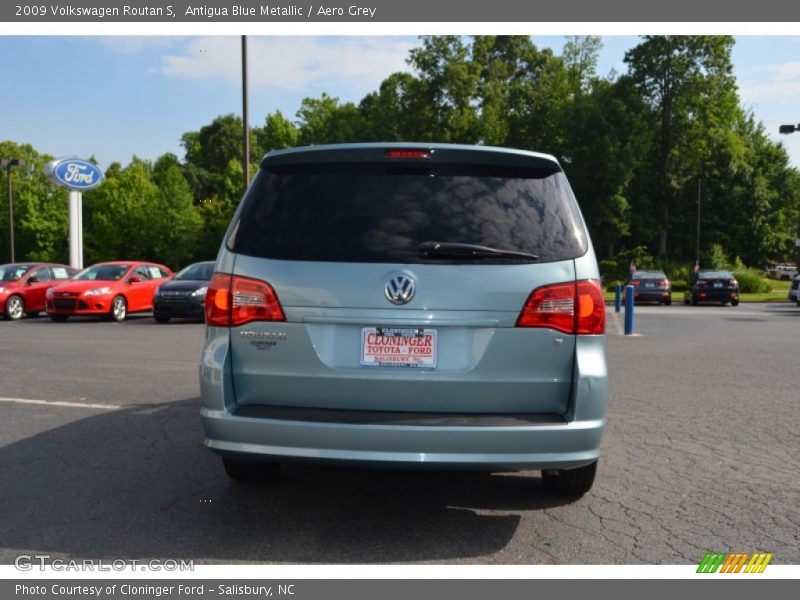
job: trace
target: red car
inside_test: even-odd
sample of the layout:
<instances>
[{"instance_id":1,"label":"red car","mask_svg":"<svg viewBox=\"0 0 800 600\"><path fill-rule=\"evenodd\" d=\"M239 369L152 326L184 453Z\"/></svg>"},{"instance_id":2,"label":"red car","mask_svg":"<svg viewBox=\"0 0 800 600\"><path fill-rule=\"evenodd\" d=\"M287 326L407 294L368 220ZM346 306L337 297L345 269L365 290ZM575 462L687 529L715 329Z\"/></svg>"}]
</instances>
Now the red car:
<instances>
[{"instance_id":1,"label":"red car","mask_svg":"<svg viewBox=\"0 0 800 600\"><path fill-rule=\"evenodd\" d=\"M48 263L27 262L0 265L0 313L8 320L19 320L25 315L32 317L38 316L39 312L45 310L45 294L48 289L68 279L77 273L78 269L65 265Z\"/></svg>"},{"instance_id":2,"label":"red car","mask_svg":"<svg viewBox=\"0 0 800 600\"><path fill-rule=\"evenodd\" d=\"M79 273L71 280L48 290L46 297L46 311L53 321L64 321L70 316L77 315L81 316L90 315L106 316L116 321L123 321L129 313L152 310L152 301L155 289L172 275L172 271L165 266L148 262L117 261L94 264Z\"/></svg>"}]
</instances>

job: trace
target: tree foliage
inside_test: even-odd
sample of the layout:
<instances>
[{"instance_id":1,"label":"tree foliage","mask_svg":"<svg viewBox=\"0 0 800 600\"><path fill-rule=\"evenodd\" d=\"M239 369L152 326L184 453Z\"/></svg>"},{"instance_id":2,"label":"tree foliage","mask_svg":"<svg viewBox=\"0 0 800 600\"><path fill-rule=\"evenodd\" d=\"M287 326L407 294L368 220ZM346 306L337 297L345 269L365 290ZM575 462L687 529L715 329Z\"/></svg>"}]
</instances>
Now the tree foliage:
<instances>
[{"instance_id":1,"label":"tree foliage","mask_svg":"<svg viewBox=\"0 0 800 600\"><path fill-rule=\"evenodd\" d=\"M791 165L785 148L770 139L761 123L740 104L730 57L734 41L730 36L646 36L625 54L626 73L597 77L597 57L603 41L593 36L569 36L560 55L524 36L424 36L408 55L408 71L389 73L379 86L356 103L325 94L303 99L293 120L276 110L250 131L251 173L265 152L301 145L366 141L444 142L506 146L549 153L559 159L573 186L599 255L617 261L633 255L694 264L698 251L697 215L700 211L700 260L719 260L720 250L753 266L791 258L800 216L800 173ZM176 267L189 261L213 258L243 192L242 119L230 113L182 136L183 159L168 153L151 162L134 158L127 166L112 164L106 170L106 182L84 195L86 261L116 258L155 259ZM12 169L17 257L66 261L67 248L67 194L44 180L41 166L50 158L25 145L2 142L0 155L28 160L25 169ZM7 208L0 209L0 261L8 258ZM6 172L1 171L0 182L5 190Z\"/></svg>"}]
</instances>

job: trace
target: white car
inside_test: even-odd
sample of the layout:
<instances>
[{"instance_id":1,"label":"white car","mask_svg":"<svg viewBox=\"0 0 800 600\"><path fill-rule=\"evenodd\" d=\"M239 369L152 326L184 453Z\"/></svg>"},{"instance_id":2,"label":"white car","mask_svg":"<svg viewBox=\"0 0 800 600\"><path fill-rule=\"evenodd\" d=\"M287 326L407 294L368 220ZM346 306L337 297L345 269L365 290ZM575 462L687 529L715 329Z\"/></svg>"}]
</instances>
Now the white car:
<instances>
[{"instance_id":1,"label":"white car","mask_svg":"<svg viewBox=\"0 0 800 600\"><path fill-rule=\"evenodd\" d=\"M779 264L772 267L767 270L767 276L774 279L783 280L789 280L798 275L798 271L796 265L786 264Z\"/></svg>"}]
</instances>

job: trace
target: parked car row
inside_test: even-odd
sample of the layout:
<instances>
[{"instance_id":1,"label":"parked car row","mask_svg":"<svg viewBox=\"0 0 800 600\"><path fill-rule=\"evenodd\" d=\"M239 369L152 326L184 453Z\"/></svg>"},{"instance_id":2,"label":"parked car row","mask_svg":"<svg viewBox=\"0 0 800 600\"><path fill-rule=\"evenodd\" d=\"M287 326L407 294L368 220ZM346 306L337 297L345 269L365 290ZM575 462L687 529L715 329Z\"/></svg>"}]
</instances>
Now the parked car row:
<instances>
[{"instance_id":1,"label":"parked car row","mask_svg":"<svg viewBox=\"0 0 800 600\"><path fill-rule=\"evenodd\" d=\"M185 268L176 275L166 266L150 262L134 261L113 261L95 264L81 271L63 264L29 262L0 265L0 312L8 320L19 320L24 316L35 317L45 310L53 321L65 321L71 316L100 316L121 322L131 313L153 311L157 322L166 324L173 316L204 318L203 306L206 288L213 274L213 262L195 263Z\"/></svg>"},{"instance_id":2,"label":"parked car row","mask_svg":"<svg viewBox=\"0 0 800 600\"><path fill-rule=\"evenodd\" d=\"M729 304L736 307L739 303L739 284L735 277L730 271L722 270L701 270L693 275L689 289L684 292L684 304L696 305L706 303L720 303L724 305ZM634 302L654 302L666 305L672 305L672 286L664 271L652 270L642 270L634 272L626 285L634 286Z\"/></svg>"}]
</instances>

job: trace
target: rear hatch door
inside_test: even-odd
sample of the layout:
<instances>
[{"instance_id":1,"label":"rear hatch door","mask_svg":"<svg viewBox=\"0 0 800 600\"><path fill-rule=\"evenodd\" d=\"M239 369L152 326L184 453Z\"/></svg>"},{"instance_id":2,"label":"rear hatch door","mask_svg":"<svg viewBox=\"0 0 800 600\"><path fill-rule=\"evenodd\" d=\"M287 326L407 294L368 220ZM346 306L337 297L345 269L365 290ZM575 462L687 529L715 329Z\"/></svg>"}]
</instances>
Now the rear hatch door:
<instances>
[{"instance_id":1,"label":"rear hatch door","mask_svg":"<svg viewBox=\"0 0 800 600\"><path fill-rule=\"evenodd\" d=\"M255 322L232 329L232 359L238 403L320 408L453 413L563 413L567 410L574 360L574 336L557 330L514 327L521 311L534 288L575 280L574 258L586 252L588 242L578 209L563 173L554 161L536 156L460 150L429 150L425 156L390 156L386 147L344 153L320 151L266 158L233 228L234 274L266 281L273 287L285 313L287 323ZM510 251L518 254L467 256L470 245ZM428 252L434 242L452 245L439 252ZM396 298L412 288L407 298Z\"/></svg>"}]
</instances>

